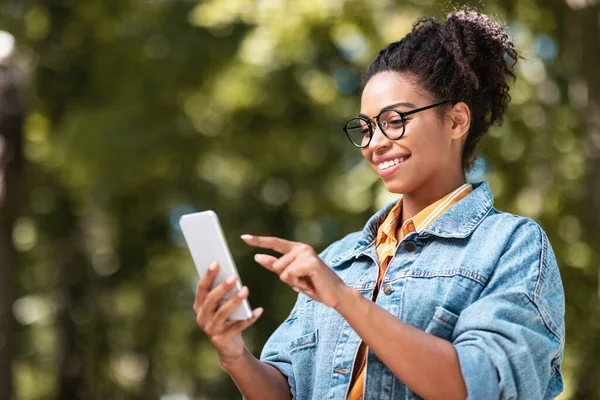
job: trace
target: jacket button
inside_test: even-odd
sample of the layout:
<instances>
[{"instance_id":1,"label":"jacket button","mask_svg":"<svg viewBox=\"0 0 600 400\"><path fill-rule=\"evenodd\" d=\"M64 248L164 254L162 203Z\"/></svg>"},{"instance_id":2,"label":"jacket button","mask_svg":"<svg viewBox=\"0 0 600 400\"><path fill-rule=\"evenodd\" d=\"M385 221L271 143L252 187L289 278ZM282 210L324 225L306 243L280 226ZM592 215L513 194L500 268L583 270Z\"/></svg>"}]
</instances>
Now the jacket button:
<instances>
[{"instance_id":1,"label":"jacket button","mask_svg":"<svg viewBox=\"0 0 600 400\"><path fill-rule=\"evenodd\" d=\"M390 295L393 291L393 289L392 285L388 283L384 286L383 291L386 295Z\"/></svg>"},{"instance_id":2,"label":"jacket button","mask_svg":"<svg viewBox=\"0 0 600 400\"><path fill-rule=\"evenodd\" d=\"M409 241L404 244L404 250L407 252L413 252L415 251L417 247L415 243L411 241Z\"/></svg>"}]
</instances>

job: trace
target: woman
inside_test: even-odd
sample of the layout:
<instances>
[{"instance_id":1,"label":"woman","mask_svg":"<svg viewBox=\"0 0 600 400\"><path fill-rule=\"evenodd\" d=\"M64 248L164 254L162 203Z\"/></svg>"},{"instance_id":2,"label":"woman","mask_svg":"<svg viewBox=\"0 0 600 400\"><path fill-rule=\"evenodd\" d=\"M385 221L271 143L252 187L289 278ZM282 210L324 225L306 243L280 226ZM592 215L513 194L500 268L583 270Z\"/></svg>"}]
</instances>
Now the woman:
<instances>
[{"instance_id":1,"label":"woman","mask_svg":"<svg viewBox=\"0 0 600 400\"><path fill-rule=\"evenodd\" d=\"M563 390L560 368L564 341L564 295L557 264L546 235L534 221L495 210L488 183L466 184L465 173L473 164L476 144L492 124L499 124L510 100L507 81L514 78L513 68L519 55L500 24L479 12L463 11L450 14L444 23L428 18L418 20L410 34L383 49L365 73L360 116L349 121L345 131L391 192L403 195L371 217L363 231L352 233L317 255L310 246L277 238L242 235L247 244L280 252L281 258L257 253L255 260L300 293L292 312L267 341L259 361L245 349L241 332L256 321L263 309L256 309L251 320L229 324L225 319L248 294L247 287L216 310L218 301L235 285L231 281L208 290L219 266L215 266L201 279L194 307L199 325L210 337L222 364L247 399L360 399L407 398L446 399L551 399Z\"/></svg>"}]
</instances>

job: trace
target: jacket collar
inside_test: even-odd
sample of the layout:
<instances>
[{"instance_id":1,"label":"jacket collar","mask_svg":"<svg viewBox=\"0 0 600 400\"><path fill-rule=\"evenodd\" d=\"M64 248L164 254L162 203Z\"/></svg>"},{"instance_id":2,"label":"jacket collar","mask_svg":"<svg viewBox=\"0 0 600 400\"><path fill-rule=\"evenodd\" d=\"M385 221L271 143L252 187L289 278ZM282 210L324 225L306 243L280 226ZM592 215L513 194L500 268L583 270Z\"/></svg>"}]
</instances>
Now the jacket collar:
<instances>
[{"instance_id":1,"label":"jacket collar","mask_svg":"<svg viewBox=\"0 0 600 400\"><path fill-rule=\"evenodd\" d=\"M473 183L473 191L460 201L451 207L439 217L427 228L419 232L418 236L422 238L433 236L448 238L466 238L472 233L490 211L493 207L494 199L492 192L487 182L480 182L478 183ZM398 200L393 200L387 204L373 215L367 222L357 243L350 255L357 256L374 243L377 233L378 228L385 219L388 213Z\"/></svg>"},{"instance_id":2,"label":"jacket collar","mask_svg":"<svg viewBox=\"0 0 600 400\"><path fill-rule=\"evenodd\" d=\"M483 220L493 207L494 199L492 192L487 182L482 182L473 184L474 190L468 195L449 209L443 214L429 227L423 230L419 233L419 237L435 236L449 238L465 238L469 236Z\"/></svg>"}]
</instances>

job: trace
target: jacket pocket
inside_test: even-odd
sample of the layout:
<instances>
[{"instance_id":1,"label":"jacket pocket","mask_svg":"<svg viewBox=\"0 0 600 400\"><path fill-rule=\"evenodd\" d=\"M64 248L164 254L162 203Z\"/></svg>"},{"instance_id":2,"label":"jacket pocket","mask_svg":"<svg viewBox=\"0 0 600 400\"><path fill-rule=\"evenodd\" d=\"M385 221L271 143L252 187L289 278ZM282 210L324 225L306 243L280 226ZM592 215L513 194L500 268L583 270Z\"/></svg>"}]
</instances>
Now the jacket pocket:
<instances>
[{"instance_id":1,"label":"jacket pocket","mask_svg":"<svg viewBox=\"0 0 600 400\"><path fill-rule=\"evenodd\" d=\"M301 349L316 346L318 342L318 329L312 332L301 336L295 339L290 342L289 349L290 353L294 352Z\"/></svg>"},{"instance_id":2,"label":"jacket pocket","mask_svg":"<svg viewBox=\"0 0 600 400\"><path fill-rule=\"evenodd\" d=\"M459 316L441 306L437 306L434 315L432 319L428 325L425 331L443 339L450 340Z\"/></svg>"},{"instance_id":3,"label":"jacket pocket","mask_svg":"<svg viewBox=\"0 0 600 400\"><path fill-rule=\"evenodd\" d=\"M317 345L319 340L318 329L298 337L292 340L289 345L289 353L295 385L295 398L301 399L310 398L317 383L317 355L318 349Z\"/></svg>"}]
</instances>

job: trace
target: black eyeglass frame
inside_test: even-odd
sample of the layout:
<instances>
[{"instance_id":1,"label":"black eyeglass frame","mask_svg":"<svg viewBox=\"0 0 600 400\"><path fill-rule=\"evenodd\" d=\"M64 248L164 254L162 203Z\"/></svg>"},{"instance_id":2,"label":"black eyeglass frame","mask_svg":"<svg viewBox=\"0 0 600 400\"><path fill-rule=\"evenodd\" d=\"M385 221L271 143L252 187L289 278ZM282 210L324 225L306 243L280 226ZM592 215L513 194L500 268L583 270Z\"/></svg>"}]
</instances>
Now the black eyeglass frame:
<instances>
[{"instance_id":1,"label":"black eyeglass frame","mask_svg":"<svg viewBox=\"0 0 600 400\"><path fill-rule=\"evenodd\" d=\"M406 130L406 124L405 117L426 110L448 103L456 103L459 101L451 100L446 100L441 102L419 108L405 112L399 111L393 108L383 108L377 116L370 118L362 116L355 117L349 120L345 125L343 129L346 135L353 145L361 149L368 147L372 138L374 133L372 123L372 119L375 119L382 133L390 140L398 140L403 136ZM390 137L385 131L380 122L380 117L384 112L388 112L391 111L395 112L402 118L402 133L397 137ZM348 131L348 125L356 119L360 119L366 123L369 129L369 139L365 145L358 145L352 140Z\"/></svg>"}]
</instances>

